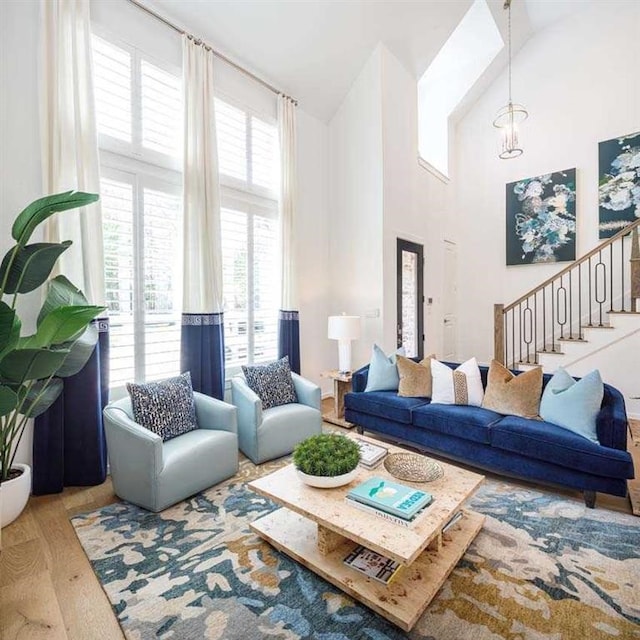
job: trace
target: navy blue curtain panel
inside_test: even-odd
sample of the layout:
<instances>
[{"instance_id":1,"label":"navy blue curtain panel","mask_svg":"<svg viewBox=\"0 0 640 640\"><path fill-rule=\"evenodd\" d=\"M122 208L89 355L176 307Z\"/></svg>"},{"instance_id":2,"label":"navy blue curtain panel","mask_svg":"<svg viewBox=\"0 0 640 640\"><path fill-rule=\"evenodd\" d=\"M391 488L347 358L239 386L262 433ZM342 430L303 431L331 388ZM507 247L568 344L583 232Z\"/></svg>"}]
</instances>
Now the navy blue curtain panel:
<instances>
[{"instance_id":1,"label":"navy blue curtain panel","mask_svg":"<svg viewBox=\"0 0 640 640\"><path fill-rule=\"evenodd\" d=\"M107 473L107 451L102 416L102 411L108 402L109 382L109 320L104 318L93 321L98 330L98 341L91 357L83 369L75 375L65 379L63 391L54 404L44 413L35 419L33 446L33 495L42 495L61 492L65 486L91 486L103 483Z\"/></svg>"},{"instance_id":2,"label":"navy blue curtain panel","mask_svg":"<svg viewBox=\"0 0 640 640\"><path fill-rule=\"evenodd\" d=\"M301 370L300 361L299 313L298 311L290 311L280 310L279 314L278 331L278 358L288 356L291 370L299 374Z\"/></svg>"},{"instance_id":3,"label":"navy blue curtain panel","mask_svg":"<svg viewBox=\"0 0 640 640\"><path fill-rule=\"evenodd\" d=\"M225 354L223 313L209 313L205 314L185 313L182 317L181 340L181 372L190 371L193 390L222 400L224 396L225 374Z\"/></svg>"}]
</instances>

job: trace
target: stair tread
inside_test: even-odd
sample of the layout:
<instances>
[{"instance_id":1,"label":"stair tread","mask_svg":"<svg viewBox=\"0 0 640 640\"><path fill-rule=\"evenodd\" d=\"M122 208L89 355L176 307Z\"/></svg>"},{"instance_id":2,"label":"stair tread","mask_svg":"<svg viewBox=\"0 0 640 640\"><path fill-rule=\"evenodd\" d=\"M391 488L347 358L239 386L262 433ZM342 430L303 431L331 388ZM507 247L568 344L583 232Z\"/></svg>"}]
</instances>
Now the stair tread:
<instances>
[{"instance_id":1,"label":"stair tread","mask_svg":"<svg viewBox=\"0 0 640 640\"><path fill-rule=\"evenodd\" d=\"M613 311L608 311L607 314L610 315L640 315L640 311L622 310L615 310Z\"/></svg>"},{"instance_id":2,"label":"stair tread","mask_svg":"<svg viewBox=\"0 0 640 640\"><path fill-rule=\"evenodd\" d=\"M598 324L595 324L591 325L582 325L581 328L586 329L614 329L615 327L609 324L604 324L600 325Z\"/></svg>"},{"instance_id":3,"label":"stair tread","mask_svg":"<svg viewBox=\"0 0 640 640\"><path fill-rule=\"evenodd\" d=\"M560 355L564 355L564 352L561 351L557 349L553 350L552 346L548 344L544 350L538 350L537 353L540 354Z\"/></svg>"},{"instance_id":4,"label":"stair tread","mask_svg":"<svg viewBox=\"0 0 640 640\"><path fill-rule=\"evenodd\" d=\"M558 342L562 342L577 343L575 342L582 343L588 343L589 341L583 338L569 338L563 337L565 338L558 338L556 339Z\"/></svg>"}]
</instances>

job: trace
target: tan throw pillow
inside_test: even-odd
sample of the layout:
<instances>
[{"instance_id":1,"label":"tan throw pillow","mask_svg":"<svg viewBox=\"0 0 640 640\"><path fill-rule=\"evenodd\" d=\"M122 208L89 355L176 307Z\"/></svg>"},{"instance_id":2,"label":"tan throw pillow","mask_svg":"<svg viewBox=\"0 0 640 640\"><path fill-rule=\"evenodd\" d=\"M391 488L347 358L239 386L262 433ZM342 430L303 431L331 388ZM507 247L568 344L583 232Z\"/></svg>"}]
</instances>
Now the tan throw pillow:
<instances>
[{"instance_id":1,"label":"tan throw pillow","mask_svg":"<svg viewBox=\"0 0 640 640\"><path fill-rule=\"evenodd\" d=\"M432 377L430 363L432 358L435 358L435 354L428 355L419 363L402 356L397 356L397 363L399 379L398 395L404 397L431 397L432 391Z\"/></svg>"},{"instance_id":2,"label":"tan throw pillow","mask_svg":"<svg viewBox=\"0 0 640 640\"><path fill-rule=\"evenodd\" d=\"M502 414L519 416L527 418L534 418L538 417L542 388L543 374L541 366L516 375L494 359L490 365L485 393L482 407Z\"/></svg>"}]
</instances>

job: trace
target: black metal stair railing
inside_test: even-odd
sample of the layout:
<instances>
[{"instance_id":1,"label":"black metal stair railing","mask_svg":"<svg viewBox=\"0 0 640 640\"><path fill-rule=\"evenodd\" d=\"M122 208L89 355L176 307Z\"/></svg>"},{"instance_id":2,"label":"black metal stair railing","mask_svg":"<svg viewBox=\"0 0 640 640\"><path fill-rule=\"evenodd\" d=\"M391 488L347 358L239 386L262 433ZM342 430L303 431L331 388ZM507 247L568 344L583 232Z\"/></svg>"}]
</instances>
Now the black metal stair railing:
<instances>
[{"instance_id":1,"label":"black metal stair railing","mask_svg":"<svg viewBox=\"0 0 640 640\"><path fill-rule=\"evenodd\" d=\"M638 238L640 218L536 287L508 305L494 304L494 358L512 367L521 364L538 364L538 352L561 353L563 341L579 341L584 339L583 327L606 327L609 312L637 312L637 303L640 298L640 246Z\"/></svg>"}]
</instances>

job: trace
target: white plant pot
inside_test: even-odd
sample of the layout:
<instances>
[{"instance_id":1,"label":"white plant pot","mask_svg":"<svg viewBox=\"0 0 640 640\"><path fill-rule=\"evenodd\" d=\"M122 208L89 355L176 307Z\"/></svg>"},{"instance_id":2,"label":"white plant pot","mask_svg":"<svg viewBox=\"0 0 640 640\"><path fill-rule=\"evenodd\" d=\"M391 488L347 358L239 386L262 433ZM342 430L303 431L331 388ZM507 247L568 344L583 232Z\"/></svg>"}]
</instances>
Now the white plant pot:
<instances>
[{"instance_id":1,"label":"white plant pot","mask_svg":"<svg viewBox=\"0 0 640 640\"><path fill-rule=\"evenodd\" d=\"M356 468L349 472L338 476L321 476L309 475L297 469L297 473L300 478L305 484L318 488L336 488L348 484L356 477L358 470L357 466Z\"/></svg>"},{"instance_id":2,"label":"white plant pot","mask_svg":"<svg viewBox=\"0 0 640 640\"><path fill-rule=\"evenodd\" d=\"M4 482L0 486L0 527L5 527L15 520L23 511L28 501L31 490L31 470L28 465L19 463L14 463L12 468L22 469L22 474L14 479Z\"/></svg>"}]
</instances>

